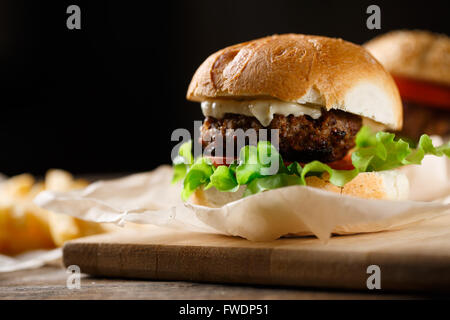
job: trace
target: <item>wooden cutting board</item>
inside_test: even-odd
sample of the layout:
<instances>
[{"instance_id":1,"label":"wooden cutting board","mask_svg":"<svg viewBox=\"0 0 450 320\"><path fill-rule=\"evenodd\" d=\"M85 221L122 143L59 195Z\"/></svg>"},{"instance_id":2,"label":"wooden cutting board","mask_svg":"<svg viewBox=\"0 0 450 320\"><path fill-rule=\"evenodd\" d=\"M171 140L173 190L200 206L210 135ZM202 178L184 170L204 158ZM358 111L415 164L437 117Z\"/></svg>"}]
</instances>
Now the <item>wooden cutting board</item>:
<instances>
[{"instance_id":1,"label":"wooden cutting board","mask_svg":"<svg viewBox=\"0 0 450 320\"><path fill-rule=\"evenodd\" d=\"M278 285L358 289L367 290L368 266L375 265L380 267L381 290L413 290L450 291L450 215L421 222L403 230L344 236L333 236L326 245L314 237L294 238L285 238L270 242L253 242L240 238L209 234L184 232L151 226L142 230L124 231L75 240L65 244L63 252L65 266L78 265L83 273L100 276L167 280Z\"/></svg>"}]
</instances>

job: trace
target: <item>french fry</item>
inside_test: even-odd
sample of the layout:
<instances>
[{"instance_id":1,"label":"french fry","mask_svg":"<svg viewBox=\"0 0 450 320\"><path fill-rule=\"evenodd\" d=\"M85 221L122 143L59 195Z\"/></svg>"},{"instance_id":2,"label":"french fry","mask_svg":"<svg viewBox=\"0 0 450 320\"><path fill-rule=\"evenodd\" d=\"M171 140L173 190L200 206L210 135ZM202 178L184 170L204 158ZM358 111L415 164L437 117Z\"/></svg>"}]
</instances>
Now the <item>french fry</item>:
<instances>
[{"instance_id":1,"label":"french fry","mask_svg":"<svg viewBox=\"0 0 450 320\"><path fill-rule=\"evenodd\" d=\"M54 248L55 245L49 229L46 213L35 210L30 210L25 207L20 208L19 206L5 206L0 208L0 253L11 255L14 255L29 250L45 248Z\"/></svg>"},{"instance_id":2,"label":"french fry","mask_svg":"<svg viewBox=\"0 0 450 320\"><path fill-rule=\"evenodd\" d=\"M52 169L48 171L43 182L36 182L32 175L24 174L10 178L0 184L0 253L12 255L29 250L43 248L51 248L62 245L69 240L85 236L109 231L110 229L97 223L87 222L68 216L43 210L36 206L32 201L37 194L44 190L63 192L87 187L88 181L81 179L75 180L68 171Z\"/></svg>"},{"instance_id":3,"label":"french fry","mask_svg":"<svg viewBox=\"0 0 450 320\"><path fill-rule=\"evenodd\" d=\"M95 234L101 233L106 231L102 225L98 223L89 222L85 221L65 215L60 214L51 212L49 214L49 226L52 237L54 242L56 246L61 246L67 241L78 238Z\"/></svg>"},{"instance_id":4,"label":"french fry","mask_svg":"<svg viewBox=\"0 0 450 320\"><path fill-rule=\"evenodd\" d=\"M73 184L74 178L69 172L62 170L52 169L47 171L45 178L45 189L51 191L64 192L69 191L73 189Z\"/></svg>"},{"instance_id":5,"label":"french fry","mask_svg":"<svg viewBox=\"0 0 450 320\"><path fill-rule=\"evenodd\" d=\"M66 241L93 234L100 233L105 231L101 225L97 223L88 222L68 216L55 213L50 213L49 218L49 224L51 233L54 241L57 246L61 246ZM71 174L65 171L53 169L47 172L45 179L45 186L46 190L62 192L83 188L87 186L88 182L81 179L75 180Z\"/></svg>"},{"instance_id":6,"label":"french fry","mask_svg":"<svg viewBox=\"0 0 450 320\"><path fill-rule=\"evenodd\" d=\"M35 182L35 180L32 175L28 174L22 174L11 178L2 183L0 189L0 203L7 204L18 200L26 198L33 186Z\"/></svg>"}]
</instances>

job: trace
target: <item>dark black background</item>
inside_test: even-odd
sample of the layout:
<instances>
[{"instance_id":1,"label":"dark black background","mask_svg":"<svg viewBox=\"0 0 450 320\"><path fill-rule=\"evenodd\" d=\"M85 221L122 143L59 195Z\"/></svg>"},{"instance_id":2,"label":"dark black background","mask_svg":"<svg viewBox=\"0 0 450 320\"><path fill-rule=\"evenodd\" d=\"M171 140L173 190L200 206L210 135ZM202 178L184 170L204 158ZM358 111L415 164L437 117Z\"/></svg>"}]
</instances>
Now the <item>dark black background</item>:
<instances>
[{"instance_id":1,"label":"dark black background","mask_svg":"<svg viewBox=\"0 0 450 320\"><path fill-rule=\"evenodd\" d=\"M34 1L0 0L0 7L0 171L10 175L25 172L42 174L49 168L64 168L75 173L122 172L149 170L160 164L170 162L170 152L175 143L170 141L170 135L175 128L187 128L193 131L193 120L203 119L198 104L185 101L185 92L195 70L208 55L221 48L239 42L276 33L292 32L340 37L360 44L381 33L400 28L419 28L449 34L448 8L445 1L294 1L280 0L272 1L252 0L130 1ZM82 30L68 30L66 26L66 7L71 4L80 5L82 12ZM366 7L371 4L378 4L381 8L382 30L368 30L366 26Z\"/></svg>"}]
</instances>

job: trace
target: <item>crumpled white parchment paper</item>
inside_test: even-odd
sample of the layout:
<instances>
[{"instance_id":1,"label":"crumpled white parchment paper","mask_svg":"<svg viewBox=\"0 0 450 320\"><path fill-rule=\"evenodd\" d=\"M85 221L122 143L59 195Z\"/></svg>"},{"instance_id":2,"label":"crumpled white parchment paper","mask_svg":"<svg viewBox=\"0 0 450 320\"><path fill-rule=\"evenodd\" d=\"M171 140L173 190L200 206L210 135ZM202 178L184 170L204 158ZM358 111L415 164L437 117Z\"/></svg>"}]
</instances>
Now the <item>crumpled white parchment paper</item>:
<instances>
[{"instance_id":1,"label":"crumpled white parchment paper","mask_svg":"<svg viewBox=\"0 0 450 320\"><path fill-rule=\"evenodd\" d=\"M199 232L219 233L242 237L257 241L266 241L273 240L285 235L315 235L325 241L333 234L347 234L397 229L450 212L450 159L427 156L421 166L408 166L401 169L408 177L410 182L410 201L398 201L370 200L350 197L308 187L295 186L273 190L242 199L226 205L221 208L210 208L182 202L180 196L181 184L171 185L172 170L170 166L162 166L153 171L137 174L114 180L96 182L84 189L63 193L44 191L35 199L35 203L48 210L69 215L89 221L114 223L120 225L129 222L162 226ZM32 251L13 257L0 255L0 273L38 267L61 257L61 249ZM434 139L435 144L442 142Z\"/></svg>"},{"instance_id":2,"label":"crumpled white parchment paper","mask_svg":"<svg viewBox=\"0 0 450 320\"><path fill-rule=\"evenodd\" d=\"M60 248L49 250L35 250L31 251L12 257L4 255L0 255L0 272L9 272L21 270L26 269L32 269L41 267L47 263L56 261L61 258L62 252Z\"/></svg>"},{"instance_id":3,"label":"crumpled white parchment paper","mask_svg":"<svg viewBox=\"0 0 450 320\"><path fill-rule=\"evenodd\" d=\"M180 198L181 184L171 185L172 170L170 166L162 166L153 171L133 175L116 180L96 182L85 189L63 193L44 191L36 197L35 203L43 208L90 221L115 223L121 225L128 221L136 223L156 225L194 231L216 233L237 236L256 241L270 241L289 234L305 235L312 234L326 241L332 233L343 234L380 231L400 228L419 221L450 213L450 204L444 197L449 195L448 159L438 158L438 163L434 159L425 161L424 166L412 166L406 169L408 177L420 185L412 186L412 192L427 196L429 201L405 201L371 200L345 196L310 187L294 186L272 190L236 201L219 208L211 208L182 202ZM446 179L431 182L432 174L423 175L423 170L429 170L431 166L438 175L446 175ZM424 183L418 178L420 174L428 179ZM427 192L417 192L416 187Z\"/></svg>"}]
</instances>

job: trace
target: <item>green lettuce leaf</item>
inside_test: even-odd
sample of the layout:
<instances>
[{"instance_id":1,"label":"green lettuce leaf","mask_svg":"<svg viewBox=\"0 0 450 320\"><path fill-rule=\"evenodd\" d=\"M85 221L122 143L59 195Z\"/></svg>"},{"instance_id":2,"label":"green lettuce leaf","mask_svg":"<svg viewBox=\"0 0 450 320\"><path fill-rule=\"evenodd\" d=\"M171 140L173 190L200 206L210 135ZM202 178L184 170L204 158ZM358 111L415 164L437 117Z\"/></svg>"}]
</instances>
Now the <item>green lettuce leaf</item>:
<instances>
[{"instance_id":1,"label":"green lettuce leaf","mask_svg":"<svg viewBox=\"0 0 450 320\"><path fill-rule=\"evenodd\" d=\"M425 155L444 156L450 157L450 143L437 147L433 146L430 136L422 135L415 149L411 148L407 142L401 139L395 139L395 134L383 132L374 133L364 125L356 136L356 147L352 155L353 170L336 170L319 161L312 161L303 167L296 161L286 167L281 156L273 145L267 141L261 141L255 146L245 146L240 150L239 159L228 166L222 164L216 168L209 158L200 157L195 160L192 154L192 141L185 143L180 147L178 156L173 160L174 173L172 182L183 180L182 199L186 201L198 187L206 189L213 187L222 192L236 192L242 184L246 186L245 196L254 194L268 190L294 185L306 185L306 177L311 176L323 177L326 172L327 178L332 184L341 187L350 181L360 172L391 170L408 164L420 164Z\"/></svg>"},{"instance_id":2,"label":"green lettuce leaf","mask_svg":"<svg viewBox=\"0 0 450 320\"><path fill-rule=\"evenodd\" d=\"M235 175L233 171L228 167L223 165L218 167L210 177L210 185L215 187L217 190L225 192L234 192L238 190L239 186Z\"/></svg>"},{"instance_id":3,"label":"green lettuce leaf","mask_svg":"<svg viewBox=\"0 0 450 320\"><path fill-rule=\"evenodd\" d=\"M448 143L439 147L434 147L430 137L426 135L422 135L416 149L411 149L409 143L401 139L395 140L395 136L393 133L381 132L373 133L369 128L364 126L357 135L356 140L356 148L352 155L352 161L353 165L359 172L391 170L405 165L414 164L420 164L425 155L430 155L441 156L445 155L449 156L450 152L450 144Z\"/></svg>"},{"instance_id":4,"label":"green lettuce leaf","mask_svg":"<svg viewBox=\"0 0 450 320\"><path fill-rule=\"evenodd\" d=\"M239 164L236 168L236 175L237 181L240 185L244 185L248 183L253 179L258 177L262 177L260 172L262 165L258 161L258 152L257 147L253 146L244 146L240 151L239 160Z\"/></svg>"},{"instance_id":5,"label":"green lettuce leaf","mask_svg":"<svg viewBox=\"0 0 450 320\"><path fill-rule=\"evenodd\" d=\"M184 179L183 184L182 198L185 202L189 198L196 189L202 186L205 186L209 184L211 175L214 173L214 167L211 162L208 158L198 158L190 168L187 173Z\"/></svg>"},{"instance_id":6,"label":"green lettuce leaf","mask_svg":"<svg viewBox=\"0 0 450 320\"><path fill-rule=\"evenodd\" d=\"M301 176L301 174L303 169L300 164L296 161L292 163L287 167L289 174L294 175Z\"/></svg>"},{"instance_id":7,"label":"green lettuce leaf","mask_svg":"<svg viewBox=\"0 0 450 320\"><path fill-rule=\"evenodd\" d=\"M268 190L289 186L296 185L301 185L302 183L301 178L295 175L291 175L284 173L280 173L282 174L277 174L260 178L257 178L248 184L246 189L244 192L244 197Z\"/></svg>"},{"instance_id":8,"label":"green lettuce leaf","mask_svg":"<svg viewBox=\"0 0 450 320\"><path fill-rule=\"evenodd\" d=\"M192 152L192 142L191 140L181 145L178 154L179 152L179 156L180 156L184 159L186 164L190 165L194 162L194 158Z\"/></svg>"},{"instance_id":9,"label":"green lettuce leaf","mask_svg":"<svg viewBox=\"0 0 450 320\"><path fill-rule=\"evenodd\" d=\"M261 141L255 146L246 146L241 149L239 159L239 164L236 168L236 174L237 182L241 185L249 184L253 179L275 174L282 173L288 174L289 172L284 163L281 156L273 145L268 141Z\"/></svg>"},{"instance_id":10,"label":"green lettuce leaf","mask_svg":"<svg viewBox=\"0 0 450 320\"><path fill-rule=\"evenodd\" d=\"M175 164L174 162L173 167L173 174L172 183L175 183L183 179L186 175L188 170L188 166L186 164L182 163Z\"/></svg>"},{"instance_id":11,"label":"green lettuce leaf","mask_svg":"<svg viewBox=\"0 0 450 320\"><path fill-rule=\"evenodd\" d=\"M186 175L190 165L194 162L194 158L191 151L192 147L192 141L187 142L182 144L179 149L177 158L176 156L173 161L174 175L173 173L172 183L175 183L183 179Z\"/></svg>"},{"instance_id":12,"label":"green lettuce leaf","mask_svg":"<svg viewBox=\"0 0 450 320\"><path fill-rule=\"evenodd\" d=\"M304 166L300 175L301 179L302 185L306 185L305 177L310 176L316 176L321 177L326 172L329 174L328 181L337 186L341 187L353 179L358 173L358 169L350 170L337 170L333 169L327 165L319 161L312 161Z\"/></svg>"}]
</instances>

